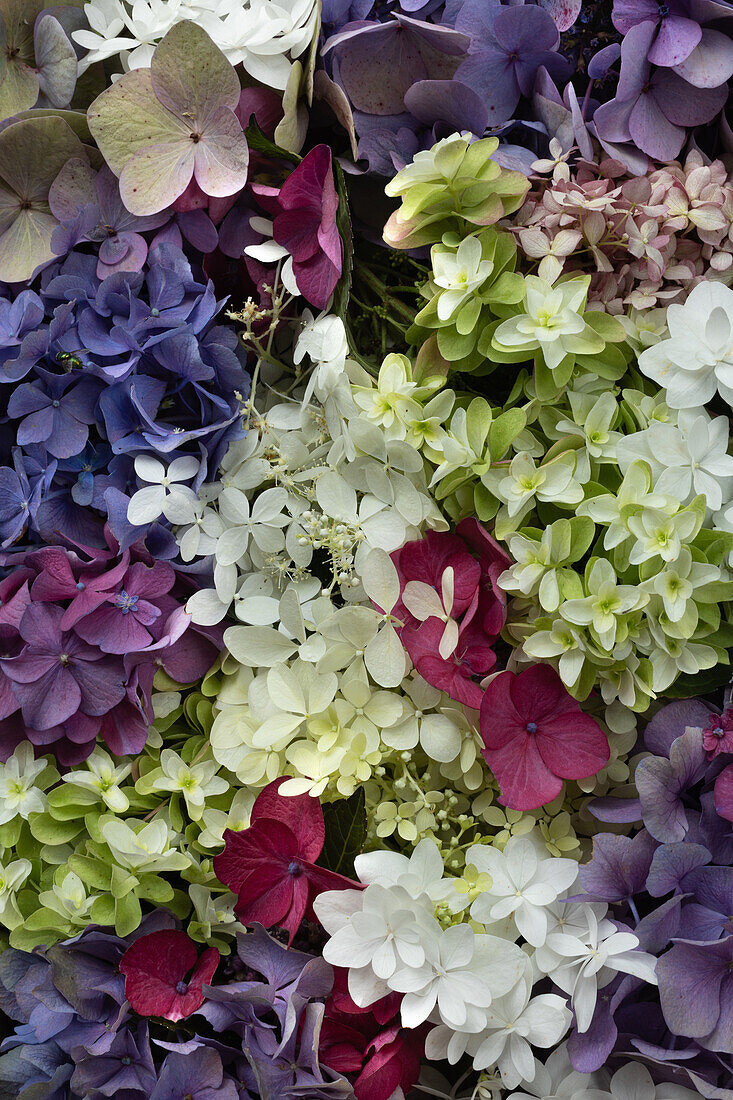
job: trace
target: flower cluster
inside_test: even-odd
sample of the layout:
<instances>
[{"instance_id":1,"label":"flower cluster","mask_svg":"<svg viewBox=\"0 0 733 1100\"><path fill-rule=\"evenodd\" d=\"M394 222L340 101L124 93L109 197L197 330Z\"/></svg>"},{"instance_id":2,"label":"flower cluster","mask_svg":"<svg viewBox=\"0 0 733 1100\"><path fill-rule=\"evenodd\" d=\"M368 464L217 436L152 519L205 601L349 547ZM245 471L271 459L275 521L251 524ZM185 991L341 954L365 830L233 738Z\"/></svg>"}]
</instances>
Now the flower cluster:
<instances>
[{"instance_id":1,"label":"flower cluster","mask_svg":"<svg viewBox=\"0 0 733 1100\"><path fill-rule=\"evenodd\" d=\"M693 149L682 162L649 168L644 174L629 179L618 161L607 158L598 164L582 162L572 169L565 159L538 161L534 169L542 170L517 217L516 242L529 261L538 262L537 275L554 281L562 272L588 272L591 276L588 301L620 318L637 353L667 334L663 307L674 301L683 301L700 281L725 274L733 262L731 239L732 197L726 168L720 160L710 163ZM561 155L559 144L552 152Z\"/></svg>"},{"instance_id":2,"label":"flower cluster","mask_svg":"<svg viewBox=\"0 0 733 1100\"><path fill-rule=\"evenodd\" d=\"M46 9L8 2L0 6L0 644L0 1004L9 1024L0 1043L0 1095L28 1100L428 1100L731 1100L733 1096L733 713L729 665L733 641L733 191L727 90L733 74L731 5L713 0L102 0Z\"/></svg>"}]
</instances>

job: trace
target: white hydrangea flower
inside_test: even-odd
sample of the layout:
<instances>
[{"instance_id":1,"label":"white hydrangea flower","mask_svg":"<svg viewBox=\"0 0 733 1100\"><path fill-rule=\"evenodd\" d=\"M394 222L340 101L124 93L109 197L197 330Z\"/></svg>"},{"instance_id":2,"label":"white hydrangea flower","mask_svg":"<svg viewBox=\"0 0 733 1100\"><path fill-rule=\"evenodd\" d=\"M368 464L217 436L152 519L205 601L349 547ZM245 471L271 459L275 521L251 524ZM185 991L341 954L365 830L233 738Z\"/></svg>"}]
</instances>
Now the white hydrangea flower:
<instances>
[{"instance_id":1,"label":"white hydrangea flower","mask_svg":"<svg viewBox=\"0 0 733 1100\"><path fill-rule=\"evenodd\" d=\"M83 765L62 776L63 781L73 786L78 786L95 793L113 813L123 813L129 808L129 798L119 785L131 774L132 764L116 764L110 755L99 746L95 746L91 755L84 761Z\"/></svg>"},{"instance_id":2,"label":"white hydrangea flower","mask_svg":"<svg viewBox=\"0 0 733 1100\"><path fill-rule=\"evenodd\" d=\"M164 514L166 501L171 492L175 492L177 496L187 497L193 502L196 498L194 491L182 485L196 476L201 465L199 460L191 456L185 456L174 459L167 467L157 459L149 455L137 455L134 465L135 471L140 480L150 483L137 491L128 502L127 521L136 526L143 526L157 520Z\"/></svg>"},{"instance_id":3,"label":"white hydrangea flower","mask_svg":"<svg viewBox=\"0 0 733 1100\"><path fill-rule=\"evenodd\" d=\"M556 368L568 354L579 352L584 353L596 350L597 339L589 339L590 332L595 337L581 315L586 303L590 276L577 277L553 285L535 275L525 278L525 312L502 322L494 332L495 343L513 350L541 350L547 366L551 369Z\"/></svg>"},{"instance_id":4,"label":"white hydrangea flower","mask_svg":"<svg viewBox=\"0 0 733 1100\"><path fill-rule=\"evenodd\" d=\"M494 266L492 261L482 259L482 244L476 236L468 236L463 239L455 250L433 247L432 254L433 280L441 290L438 300L437 311L439 321L448 321L492 273Z\"/></svg>"},{"instance_id":5,"label":"white hydrangea flower","mask_svg":"<svg viewBox=\"0 0 733 1100\"><path fill-rule=\"evenodd\" d=\"M638 360L641 371L666 390L666 401L674 409L695 409L709 402L718 391L729 404L733 404L733 290L720 282L711 280L698 283L683 304L673 304L668 307L666 320L669 330L669 338L656 343L642 352Z\"/></svg>"},{"instance_id":6,"label":"white hydrangea flower","mask_svg":"<svg viewBox=\"0 0 733 1100\"><path fill-rule=\"evenodd\" d=\"M5 863L0 862L0 923L12 931L23 923L23 917L18 906L16 895L30 875L33 868L29 860L23 858L18 860Z\"/></svg>"},{"instance_id":7,"label":"white hydrangea flower","mask_svg":"<svg viewBox=\"0 0 733 1100\"><path fill-rule=\"evenodd\" d=\"M537 846L529 836L510 837L503 851L489 845L474 845L467 852L465 861L492 878L492 886L473 901L470 915L487 926L512 918L520 934L535 948L543 943L547 934L548 920L545 908L570 889L577 877L577 862L567 859L541 857Z\"/></svg>"},{"instance_id":8,"label":"white hydrangea flower","mask_svg":"<svg viewBox=\"0 0 733 1100\"><path fill-rule=\"evenodd\" d=\"M611 982L618 972L632 974L653 985L657 985L655 956L639 950L639 939L629 931L619 931L614 923L604 917L599 917L597 906L585 905L585 923L581 919L576 927L566 930L564 926L547 933L546 938L535 956L535 961L542 971L550 975L554 984L570 995L579 1032L586 1032L590 1026L596 1003L597 991Z\"/></svg>"},{"instance_id":9,"label":"white hydrangea flower","mask_svg":"<svg viewBox=\"0 0 733 1100\"><path fill-rule=\"evenodd\" d=\"M484 1069L496 1064L506 1087L514 1088L522 1081L532 1082L536 1074L536 1065L532 1047L549 1048L558 1042L568 1030L572 1016L564 999L555 994L543 994L532 998L532 981L526 979L517 983L509 993L493 1003L487 1014L486 1031L469 1043L469 1051L473 1056L474 1069Z\"/></svg>"},{"instance_id":10,"label":"white hydrangea flower","mask_svg":"<svg viewBox=\"0 0 733 1100\"><path fill-rule=\"evenodd\" d=\"M189 865L189 858L175 847L175 834L168 823L159 816L148 822L131 819L122 820L110 817L101 819L100 831L114 858L120 865L135 873L156 873L181 870Z\"/></svg>"},{"instance_id":11,"label":"white hydrangea flower","mask_svg":"<svg viewBox=\"0 0 733 1100\"><path fill-rule=\"evenodd\" d=\"M38 898L40 905L57 913L67 922L80 927L86 927L90 922L89 910L98 895L87 895L84 883L74 872L67 868L60 868L56 875L52 888L46 891L41 891Z\"/></svg>"},{"instance_id":12,"label":"white hydrangea flower","mask_svg":"<svg viewBox=\"0 0 733 1100\"><path fill-rule=\"evenodd\" d=\"M283 91L286 87L292 67L288 57L297 58L308 48L317 27L319 6L315 0L93 0L83 7L90 28L72 31L73 40L89 52L80 61L81 73L98 61L120 55L123 71L148 66L155 46L174 24L183 20L191 20L201 25L234 66L240 62L251 76L265 85Z\"/></svg>"},{"instance_id":13,"label":"white hydrangea flower","mask_svg":"<svg viewBox=\"0 0 733 1100\"><path fill-rule=\"evenodd\" d=\"M333 965L349 968L349 990L356 1003L364 1007L385 995L390 989L388 982L400 968L415 969L422 967L428 953L434 955L442 930L432 914L432 907L425 896L415 899L401 886L394 885L388 888L375 883L362 892L353 891L329 891L316 897L314 908L319 920L331 937L323 948L323 957Z\"/></svg>"},{"instance_id":14,"label":"white hydrangea flower","mask_svg":"<svg viewBox=\"0 0 733 1100\"><path fill-rule=\"evenodd\" d=\"M497 936L475 933L469 924L458 924L446 928L427 946L425 962L421 965L398 966L397 971L388 983L391 989L404 994L401 1006L401 1019L404 1027L415 1028L432 1016L448 1028L470 1032L483 1031L492 1015L487 1010L518 983L525 965L525 957L518 947Z\"/></svg>"},{"instance_id":15,"label":"white hydrangea flower","mask_svg":"<svg viewBox=\"0 0 733 1100\"><path fill-rule=\"evenodd\" d=\"M19 744L5 763L0 765L0 826L18 817L28 821L29 814L45 812L47 801L44 792L35 786L35 782L48 765L45 759L36 760L32 743L25 741Z\"/></svg>"},{"instance_id":16,"label":"white hydrangea flower","mask_svg":"<svg viewBox=\"0 0 733 1100\"><path fill-rule=\"evenodd\" d=\"M206 799L226 792L229 788L229 782L217 774L219 767L217 760L205 759L187 765L174 750L166 748L161 752L160 765L162 772L150 785L152 789L171 792L181 792L185 800L187 811L193 820L199 820L203 812Z\"/></svg>"},{"instance_id":17,"label":"white hydrangea flower","mask_svg":"<svg viewBox=\"0 0 733 1100\"><path fill-rule=\"evenodd\" d=\"M696 1091L677 1084L664 1082L656 1086L648 1069L638 1062L629 1062L616 1071L607 1087L589 1088L585 1094L586 1100L697 1100L700 1094Z\"/></svg>"},{"instance_id":18,"label":"white hydrangea flower","mask_svg":"<svg viewBox=\"0 0 733 1100\"><path fill-rule=\"evenodd\" d=\"M729 426L727 418L722 416L711 419L703 408L683 409L679 415L677 425L654 420L645 431L626 436L617 444L617 455L620 468L625 474L633 462L641 459L650 465L654 479L654 491L670 496L683 505L689 503L695 495L701 494L705 496L709 510L715 512L730 501L733 493L733 456L728 455L729 437Z\"/></svg>"},{"instance_id":19,"label":"white hydrangea flower","mask_svg":"<svg viewBox=\"0 0 733 1100\"><path fill-rule=\"evenodd\" d=\"M603 1081L603 1074L592 1075L575 1071L570 1061L566 1042L551 1053L544 1065L535 1060L535 1074L532 1081L523 1081L518 1091L512 1093L508 1100L587 1100L588 1089L594 1086L599 1088Z\"/></svg>"}]
</instances>

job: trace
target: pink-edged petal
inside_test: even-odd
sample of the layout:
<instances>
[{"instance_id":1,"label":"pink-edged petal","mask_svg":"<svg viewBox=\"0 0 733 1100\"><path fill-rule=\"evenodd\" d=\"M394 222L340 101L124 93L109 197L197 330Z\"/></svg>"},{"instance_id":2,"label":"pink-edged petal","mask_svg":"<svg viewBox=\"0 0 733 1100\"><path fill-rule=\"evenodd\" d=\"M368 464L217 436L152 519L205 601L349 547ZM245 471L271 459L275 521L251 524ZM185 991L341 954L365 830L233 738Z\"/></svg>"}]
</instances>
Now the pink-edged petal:
<instances>
[{"instance_id":1,"label":"pink-edged petal","mask_svg":"<svg viewBox=\"0 0 733 1100\"><path fill-rule=\"evenodd\" d=\"M682 63L675 66L675 73L689 83L699 88L714 88L726 84L733 74L733 45L730 36L718 30L703 28L701 42Z\"/></svg>"},{"instance_id":2,"label":"pink-edged petal","mask_svg":"<svg viewBox=\"0 0 733 1100\"><path fill-rule=\"evenodd\" d=\"M674 125L662 112L657 103L657 97L649 91L640 95L633 107L629 117L629 132L634 143L648 155L658 160L673 160L679 153L686 135L684 128Z\"/></svg>"}]
</instances>

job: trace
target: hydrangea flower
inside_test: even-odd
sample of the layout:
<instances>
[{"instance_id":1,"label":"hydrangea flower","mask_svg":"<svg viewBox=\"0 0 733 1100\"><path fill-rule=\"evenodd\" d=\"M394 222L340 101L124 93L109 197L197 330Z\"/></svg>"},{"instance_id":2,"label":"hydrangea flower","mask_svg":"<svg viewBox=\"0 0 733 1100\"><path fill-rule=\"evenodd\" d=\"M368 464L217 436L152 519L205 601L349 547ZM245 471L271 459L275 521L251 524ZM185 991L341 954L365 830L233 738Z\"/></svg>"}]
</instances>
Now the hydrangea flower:
<instances>
[{"instance_id":1,"label":"hydrangea flower","mask_svg":"<svg viewBox=\"0 0 733 1100\"><path fill-rule=\"evenodd\" d=\"M580 779L599 771L609 759L608 742L602 729L568 694L555 670L543 665L536 665L516 675L508 670L493 678L485 690L481 703L481 733L484 744L483 753L498 781L502 792L501 802L515 809L533 809L555 798L562 789L564 779Z\"/></svg>"},{"instance_id":2,"label":"hydrangea flower","mask_svg":"<svg viewBox=\"0 0 733 1100\"><path fill-rule=\"evenodd\" d=\"M238 895L237 914L244 923L259 922L269 927L278 925L288 930L291 943L316 894L324 890L353 888L353 882L314 863L322 851L325 835L323 816L318 801L308 795L288 796L278 794L281 784L280 780L268 785L258 796L252 808L249 827L241 832L225 831L225 851L214 858L214 868L218 877Z\"/></svg>"}]
</instances>

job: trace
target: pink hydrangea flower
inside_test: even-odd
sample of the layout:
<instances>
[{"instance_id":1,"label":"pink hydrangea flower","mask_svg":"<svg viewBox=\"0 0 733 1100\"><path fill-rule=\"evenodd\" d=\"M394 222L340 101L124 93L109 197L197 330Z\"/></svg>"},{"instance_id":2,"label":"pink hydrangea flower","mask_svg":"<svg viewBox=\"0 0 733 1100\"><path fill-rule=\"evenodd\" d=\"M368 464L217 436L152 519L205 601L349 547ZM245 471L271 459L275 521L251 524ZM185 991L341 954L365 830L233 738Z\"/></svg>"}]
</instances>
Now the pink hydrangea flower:
<instances>
[{"instance_id":1,"label":"pink hydrangea flower","mask_svg":"<svg viewBox=\"0 0 733 1100\"><path fill-rule=\"evenodd\" d=\"M733 753L733 710L727 710L722 714L711 714L708 724L702 731L703 746L707 753L708 760L712 760L722 752Z\"/></svg>"},{"instance_id":2,"label":"pink hydrangea flower","mask_svg":"<svg viewBox=\"0 0 733 1100\"><path fill-rule=\"evenodd\" d=\"M548 665L537 664L518 674L506 670L494 677L485 689L481 705L480 730L485 747L483 753L501 788L501 803L517 810L532 810L552 801L562 790L563 780L584 778L597 773L609 760L609 747L605 733L594 719L583 712L578 703L569 695L556 671Z\"/></svg>"},{"instance_id":3,"label":"pink hydrangea flower","mask_svg":"<svg viewBox=\"0 0 733 1100\"><path fill-rule=\"evenodd\" d=\"M119 969L125 977L125 994L133 1010L142 1016L161 1016L174 1021L184 1019L198 1010L204 1003L203 985L210 984L218 965L220 956L216 948L207 948L199 958L196 945L184 931L164 930L141 936L129 947L122 957Z\"/></svg>"}]
</instances>

